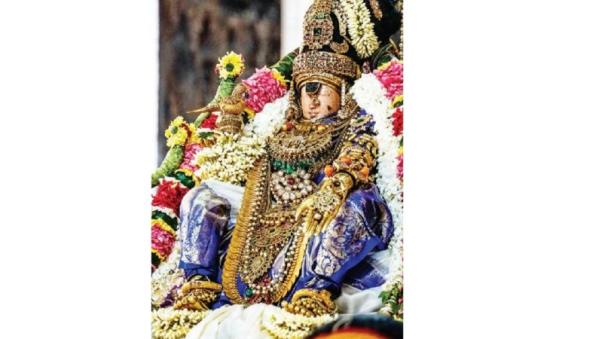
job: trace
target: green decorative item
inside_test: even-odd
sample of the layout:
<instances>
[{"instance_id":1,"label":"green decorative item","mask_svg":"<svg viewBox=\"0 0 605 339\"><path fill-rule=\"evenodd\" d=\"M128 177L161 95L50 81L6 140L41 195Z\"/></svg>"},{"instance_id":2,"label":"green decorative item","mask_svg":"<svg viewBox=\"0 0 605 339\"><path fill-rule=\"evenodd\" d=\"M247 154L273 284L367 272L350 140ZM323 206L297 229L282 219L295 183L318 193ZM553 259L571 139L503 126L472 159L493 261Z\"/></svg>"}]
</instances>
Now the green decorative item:
<instances>
[{"instance_id":1,"label":"green decorative item","mask_svg":"<svg viewBox=\"0 0 605 339\"><path fill-rule=\"evenodd\" d=\"M184 146L178 145L170 148L166 155L161 164L152 174L152 186L156 186L159 182L160 179L171 174L178 169L183 159L184 153Z\"/></svg>"}]
</instances>

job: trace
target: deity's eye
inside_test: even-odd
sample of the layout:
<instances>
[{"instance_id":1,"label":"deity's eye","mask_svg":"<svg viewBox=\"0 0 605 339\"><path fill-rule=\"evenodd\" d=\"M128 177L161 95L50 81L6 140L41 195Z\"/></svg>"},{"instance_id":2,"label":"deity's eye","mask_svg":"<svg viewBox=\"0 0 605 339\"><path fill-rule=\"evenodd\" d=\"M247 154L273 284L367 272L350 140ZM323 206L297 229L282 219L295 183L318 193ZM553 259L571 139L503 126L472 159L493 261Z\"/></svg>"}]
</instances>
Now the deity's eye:
<instances>
[{"instance_id":1,"label":"deity's eye","mask_svg":"<svg viewBox=\"0 0 605 339\"><path fill-rule=\"evenodd\" d=\"M310 82L305 84L305 90L308 95L312 95L318 93L321 87L321 83L317 82Z\"/></svg>"}]
</instances>

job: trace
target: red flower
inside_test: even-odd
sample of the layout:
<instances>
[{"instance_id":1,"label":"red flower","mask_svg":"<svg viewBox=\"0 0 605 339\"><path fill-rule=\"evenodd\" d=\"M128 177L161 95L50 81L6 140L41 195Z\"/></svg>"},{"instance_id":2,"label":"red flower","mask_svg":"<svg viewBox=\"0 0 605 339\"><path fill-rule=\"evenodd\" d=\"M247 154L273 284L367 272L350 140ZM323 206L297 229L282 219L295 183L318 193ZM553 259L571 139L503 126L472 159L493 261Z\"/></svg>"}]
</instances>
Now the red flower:
<instances>
[{"instance_id":1,"label":"red flower","mask_svg":"<svg viewBox=\"0 0 605 339\"><path fill-rule=\"evenodd\" d=\"M401 180L403 177L403 156L398 156L397 159L397 175Z\"/></svg>"},{"instance_id":2,"label":"red flower","mask_svg":"<svg viewBox=\"0 0 605 339\"><path fill-rule=\"evenodd\" d=\"M202 128L215 129L216 127L216 121L218 117L218 115L214 114L214 113L210 115L202 122L201 126Z\"/></svg>"},{"instance_id":3,"label":"red flower","mask_svg":"<svg viewBox=\"0 0 605 339\"><path fill-rule=\"evenodd\" d=\"M393 127L392 128L393 134L394 136L398 136L402 134L403 130L403 110L399 107L398 107L392 116Z\"/></svg>"},{"instance_id":4,"label":"red flower","mask_svg":"<svg viewBox=\"0 0 605 339\"><path fill-rule=\"evenodd\" d=\"M181 201L184 196L190 189L174 182L162 180L160 184L158 185L156 193L152 200L152 205L171 209L177 216L179 212L179 208Z\"/></svg>"}]
</instances>

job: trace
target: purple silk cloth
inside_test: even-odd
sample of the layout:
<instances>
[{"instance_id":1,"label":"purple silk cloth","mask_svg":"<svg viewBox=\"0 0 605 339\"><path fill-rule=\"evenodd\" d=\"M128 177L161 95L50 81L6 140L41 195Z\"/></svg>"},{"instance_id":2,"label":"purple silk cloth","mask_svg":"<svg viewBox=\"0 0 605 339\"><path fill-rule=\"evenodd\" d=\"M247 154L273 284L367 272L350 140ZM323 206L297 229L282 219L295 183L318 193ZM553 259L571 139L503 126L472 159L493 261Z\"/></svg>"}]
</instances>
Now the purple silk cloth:
<instances>
[{"instance_id":1,"label":"purple silk cloth","mask_svg":"<svg viewBox=\"0 0 605 339\"><path fill-rule=\"evenodd\" d=\"M182 201L180 208L181 221L179 227L181 246L181 258L179 266L184 269L187 278L193 275L201 275L209 277L212 281L216 281L218 276L220 255L226 251L225 237L230 233L228 229L230 205L227 200L217 195L205 183L188 192Z\"/></svg>"},{"instance_id":2,"label":"purple silk cloth","mask_svg":"<svg viewBox=\"0 0 605 339\"><path fill-rule=\"evenodd\" d=\"M387 206L375 185L367 184L351 192L335 218L323 232L309 239L300 274L293 287L287 295L285 300L289 300L296 291L303 288L326 289L337 296L343 283L349 283L360 289L375 287L384 283L384 277L370 265L369 255L376 251L385 250L393 233L392 218ZM189 191L181 205L181 218L180 231L182 252L179 267L183 268L187 278L197 274L207 276L213 281L221 283L222 275L222 266L235 220L228 220L230 207L228 202L214 193L207 185L203 184ZM283 250L277 257L270 272L270 277L282 266L285 252ZM218 299L210 308L214 309L231 303L223 292ZM242 296L247 287L238 276L237 285L239 291Z\"/></svg>"}]
</instances>

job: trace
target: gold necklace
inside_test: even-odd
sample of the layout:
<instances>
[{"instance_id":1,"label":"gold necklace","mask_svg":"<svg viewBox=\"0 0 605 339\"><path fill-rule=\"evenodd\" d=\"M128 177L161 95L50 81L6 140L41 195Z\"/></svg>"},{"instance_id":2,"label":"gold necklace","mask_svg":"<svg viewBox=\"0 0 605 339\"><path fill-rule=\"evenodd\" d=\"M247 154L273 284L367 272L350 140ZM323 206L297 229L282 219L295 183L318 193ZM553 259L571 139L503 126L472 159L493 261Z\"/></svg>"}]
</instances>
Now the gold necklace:
<instances>
[{"instance_id":1,"label":"gold necklace","mask_svg":"<svg viewBox=\"0 0 605 339\"><path fill-rule=\"evenodd\" d=\"M249 175L240 210L227 254L223 270L223 288L227 297L234 303L249 303L261 301L271 303L279 302L290 290L297 278L300 271L309 236L303 231L304 225L302 220L296 221L294 217L296 208L302 197L293 199L272 203L271 194L271 160L278 160L288 164L297 161L311 161L312 165L309 173L298 172L304 179L306 174L314 173L335 157L341 144L350 118L327 126L304 122L285 130L273 137L268 146L270 155L260 158ZM283 254L283 259L271 278L267 275L280 254ZM247 287L242 297L237 288L237 279L238 275ZM307 186L303 185L307 195L315 191L315 184L310 191Z\"/></svg>"}]
</instances>

